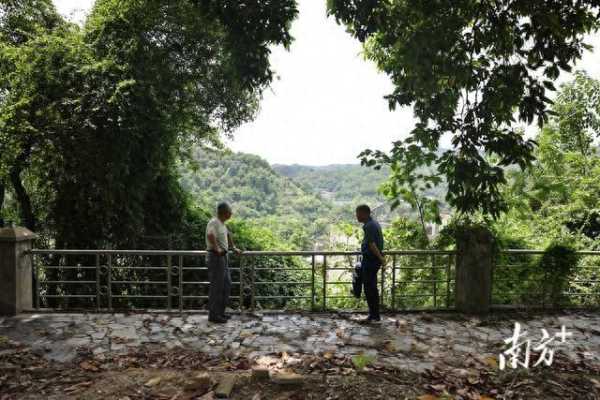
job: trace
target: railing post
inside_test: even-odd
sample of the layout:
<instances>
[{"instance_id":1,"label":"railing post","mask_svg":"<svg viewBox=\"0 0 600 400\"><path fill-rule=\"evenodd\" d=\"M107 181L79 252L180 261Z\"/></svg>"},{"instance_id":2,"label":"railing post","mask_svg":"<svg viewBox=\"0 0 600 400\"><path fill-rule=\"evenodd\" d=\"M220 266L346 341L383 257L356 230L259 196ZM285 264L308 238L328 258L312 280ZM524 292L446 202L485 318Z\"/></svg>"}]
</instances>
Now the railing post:
<instances>
[{"instance_id":1,"label":"railing post","mask_svg":"<svg viewBox=\"0 0 600 400\"><path fill-rule=\"evenodd\" d=\"M178 263L178 286L179 306L179 310L181 314L183 310L183 286L184 288L183 281L183 256L179 256Z\"/></svg>"},{"instance_id":2,"label":"railing post","mask_svg":"<svg viewBox=\"0 0 600 400\"><path fill-rule=\"evenodd\" d=\"M0 228L0 315L15 315L26 309L32 309L33 303L33 276L32 263L33 256L27 253L32 247L32 242L37 236L27 229L19 227ZM39 293L35 296L38 297Z\"/></svg>"},{"instance_id":3,"label":"railing post","mask_svg":"<svg viewBox=\"0 0 600 400\"><path fill-rule=\"evenodd\" d=\"M168 254L167 259L167 297L167 306L169 313L172 309L172 256Z\"/></svg>"},{"instance_id":4,"label":"railing post","mask_svg":"<svg viewBox=\"0 0 600 400\"><path fill-rule=\"evenodd\" d=\"M242 302L243 304L243 293L244 285L243 281L244 277L243 270L243 261L244 257L242 253L239 256L239 303L238 301L239 308L239 312L241 313L243 309Z\"/></svg>"},{"instance_id":5,"label":"railing post","mask_svg":"<svg viewBox=\"0 0 600 400\"><path fill-rule=\"evenodd\" d=\"M315 267L315 255L313 254L311 258L312 258L311 263L312 266L311 271L311 311L315 311L315 299L316 295L315 290L315 272L316 274Z\"/></svg>"},{"instance_id":6,"label":"railing post","mask_svg":"<svg viewBox=\"0 0 600 400\"><path fill-rule=\"evenodd\" d=\"M326 302L327 304L327 264L326 259L327 261L327 256L323 254L323 264L322 269L323 285L322 292L323 298L322 311L326 311L327 307Z\"/></svg>"},{"instance_id":7,"label":"railing post","mask_svg":"<svg viewBox=\"0 0 600 400\"><path fill-rule=\"evenodd\" d=\"M100 286L101 288L100 279L100 255L96 253L95 257L96 277L96 307L97 311L99 311L101 307L101 295L100 290L101 292Z\"/></svg>"},{"instance_id":8,"label":"railing post","mask_svg":"<svg viewBox=\"0 0 600 400\"><path fill-rule=\"evenodd\" d=\"M39 274L39 269L35 262L34 261L34 255L31 255L31 259L33 271L34 279L33 277L34 291L33 296L35 299L35 309L38 310L40 309L40 295Z\"/></svg>"},{"instance_id":9,"label":"railing post","mask_svg":"<svg viewBox=\"0 0 600 400\"><path fill-rule=\"evenodd\" d=\"M391 297L391 304L392 312L396 310L395 298L396 284L396 256L394 253L392 260L392 276Z\"/></svg>"},{"instance_id":10,"label":"railing post","mask_svg":"<svg viewBox=\"0 0 600 400\"><path fill-rule=\"evenodd\" d=\"M385 301L384 302L385 292L385 265L382 265L381 268L381 287L380 294L381 292L380 301L380 307L383 308Z\"/></svg>"},{"instance_id":11,"label":"railing post","mask_svg":"<svg viewBox=\"0 0 600 400\"><path fill-rule=\"evenodd\" d=\"M437 276L435 260L435 256L433 253L431 257L432 265L432 274L431 274L433 281L433 304L434 308L437 308Z\"/></svg>"},{"instance_id":12,"label":"railing post","mask_svg":"<svg viewBox=\"0 0 600 400\"><path fill-rule=\"evenodd\" d=\"M113 255L109 254L107 256L108 260L107 271L107 289L108 303L108 307L109 311L112 311L112 256Z\"/></svg>"},{"instance_id":13,"label":"railing post","mask_svg":"<svg viewBox=\"0 0 600 400\"><path fill-rule=\"evenodd\" d=\"M546 305L547 289L548 279L547 268L544 268L543 278L542 289L542 309L546 309Z\"/></svg>"},{"instance_id":14,"label":"railing post","mask_svg":"<svg viewBox=\"0 0 600 400\"><path fill-rule=\"evenodd\" d=\"M448 260L446 268L446 308L449 308L450 304L450 294L451 274L451 265L453 254L448 254Z\"/></svg>"},{"instance_id":15,"label":"railing post","mask_svg":"<svg viewBox=\"0 0 600 400\"><path fill-rule=\"evenodd\" d=\"M251 265L251 286L252 284L251 291L251 308L252 312L254 312L256 308L256 277L255 264L254 261Z\"/></svg>"}]
</instances>

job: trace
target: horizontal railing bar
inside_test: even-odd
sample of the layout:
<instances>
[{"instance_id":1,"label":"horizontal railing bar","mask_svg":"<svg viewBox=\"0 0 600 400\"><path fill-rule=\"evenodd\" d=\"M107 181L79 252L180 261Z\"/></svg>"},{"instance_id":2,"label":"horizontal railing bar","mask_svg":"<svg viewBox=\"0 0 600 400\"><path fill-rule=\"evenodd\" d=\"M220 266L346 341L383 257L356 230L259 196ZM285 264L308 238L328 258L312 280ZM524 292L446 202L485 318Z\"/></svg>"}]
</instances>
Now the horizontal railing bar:
<instances>
[{"instance_id":1,"label":"horizontal railing bar","mask_svg":"<svg viewBox=\"0 0 600 400\"><path fill-rule=\"evenodd\" d=\"M511 296L522 295L526 294L532 296L542 296L546 293L542 292L538 292L522 291L512 291L508 292L492 292L492 296Z\"/></svg>"},{"instance_id":2,"label":"horizontal railing bar","mask_svg":"<svg viewBox=\"0 0 600 400\"><path fill-rule=\"evenodd\" d=\"M56 280L51 281L41 280L40 279L39 284L94 284L97 282L95 281L68 281Z\"/></svg>"},{"instance_id":3,"label":"horizontal railing bar","mask_svg":"<svg viewBox=\"0 0 600 400\"><path fill-rule=\"evenodd\" d=\"M562 294L566 296L600 296L600 292L586 293L576 293L566 292Z\"/></svg>"},{"instance_id":4,"label":"horizontal railing bar","mask_svg":"<svg viewBox=\"0 0 600 400\"><path fill-rule=\"evenodd\" d=\"M309 296L255 296L256 299L310 299L313 297Z\"/></svg>"},{"instance_id":5,"label":"horizontal railing bar","mask_svg":"<svg viewBox=\"0 0 600 400\"><path fill-rule=\"evenodd\" d=\"M169 295L111 295L112 298L157 298L164 299L169 297Z\"/></svg>"},{"instance_id":6,"label":"horizontal railing bar","mask_svg":"<svg viewBox=\"0 0 600 400\"><path fill-rule=\"evenodd\" d=\"M207 252L203 250L119 250L97 249L93 250L59 249L34 249L29 251L30 254L39 255L49 255L53 254L64 255L129 255L152 256L206 256ZM352 256L361 255L360 251L260 251L246 251L240 256L311 256L313 255L318 256L322 255L329 256ZM438 255L454 255L455 251L437 250L392 250L384 252L384 255Z\"/></svg>"},{"instance_id":7,"label":"horizontal railing bar","mask_svg":"<svg viewBox=\"0 0 600 400\"><path fill-rule=\"evenodd\" d=\"M515 264L511 265L495 265L494 268L499 268L512 269L523 268L527 267L532 269L533 270L542 271L542 268L539 267L534 265L524 264ZM575 271L579 270L594 269L599 269L600 271L600 265L588 265L578 266L580 265L572 267Z\"/></svg>"},{"instance_id":8,"label":"horizontal railing bar","mask_svg":"<svg viewBox=\"0 0 600 400\"><path fill-rule=\"evenodd\" d=\"M429 270L438 269L445 270L446 268L446 266L426 266L422 267L397 267L394 269L399 270L411 270L415 269L420 270Z\"/></svg>"},{"instance_id":9,"label":"horizontal railing bar","mask_svg":"<svg viewBox=\"0 0 600 400\"><path fill-rule=\"evenodd\" d=\"M118 281L112 280L111 283L114 284L163 284L165 285L169 283L166 281ZM95 283L95 280L94 282L91 283Z\"/></svg>"},{"instance_id":10,"label":"horizontal railing bar","mask_svg":"<svg viewBox=\"0 0 600 400\"><path fill-rule=\"evenodd\" d=\"M187 285L193 284L198 285L208 285L211 283L207 281L185 281L180 283ZM241 282L232 281L231 284L234 285L239 285L240 283Z\"/></svg>"},{"instance_id":11,"label":"horizontal railing bar","mask_svg":"<svg viewBox=\"0 0 600 400\"><path fill-rule=\"evenodd\" d=\"M279 268L273 267L275 268L254 268L255 271L267 270L270 271L312 271L312 268Z\"/></svg>"},{"instance_id":12,"label":"horizontal railing bar","mask_svg":"<svg viewBox=\"0 0 600 400\"><path fill-rule=\"evenodd\" d=\"M544 250L539 250L517 249L507 249L505 250L500 250L499 253L504 254L537 254L539 255L544 254L547 252ZM600 251L575 251L575 254L580 255L585 255L600 256Z\"/></svg>"},{"instance_id":13,"label":"horizontal railing bar","mask_svg":"<svg viewBox=\"0 0 600 400\"><path fill-rule=\"evenodd\" d=\"M350 281L329 281L325 283L328 285L337 284L351 284L354 282Z\"/></svg>"},{"instance_id":14,"label":"horizontal railing bar","mask_svg":"<svg viewBox=\"0 0 600 400\"><path fill-rule=\"evenodd\" d=\"M396 283L434 283L445 284L448 282L454 282L454 279L449 279L451 280L442 279L444 280L431 280L405 281L396 281Z\"/></svg>"},{"instance_id":15,"label":"horizontal railing bar","mask_svg":"<svg viewBox=\"0 0 600 400\"><path fill-rule=\"evenodd\" d=\"M546 293L542 292L536 292L520 291L516 292L512 291L513 292L493 292L492 295L495 296L500 296L505 295L503 296L518 295L524 295L522 294L533 295L542 296ZM600 292L585 293L563 292L562 295L565 296L600 296Z\"/></svg>"},{"instance_id":16,"label":"horizontal railing bar","mask_svg":"<svg viewBox=\"0 0 600 400\"><path fill-rule=\"evenodd\" d=\"M38 295L42 298L96 298L96 294L92 295L48 295L40 294Z\"/></svg>"},{"instance_id":17,"label":"horizontal railing bar","mask_svg":"<svg viewBox=\"0 0 600 400\"><path fill-rule=\"evenodd\" d=\"M244 251L242 256L252 255L261 256L295 256L293 255L302 256L322 255L331 256L355 256L363 254L359 251L286 251L278 252L280 251ZM383 252L384 255L420 255L443 254L448 255L455 254L455 251L437 250L392 250Z\"/></svg>"},{"instance_id":18,"label":"horizontal railing bar","mask_svg":"<svg viewBox=\"0 0 600 400\"><path fill-rule=\"evenodd\" d=\"M312 282L300 282L290 281L286 282L278 281L262 281L258 282L258 281L253 283L256 285L262 285L277 284L281 284L300 285L312 285Z\"/></svg>"},{"instance_id":19,"label":"horizontal railing bar","mask_svg":"<svg viewBox=\"0 0 600 400\"><path fill-rule=\"evenodd\" d=\"M187 295L186 295L182 295L184 296L180 296L184 299L208 299L208 296ZM233 299L238 299L241 297L239 296L231 296L228 298Z\"/></svg>"},{"instance_id":20,"label":"horizontal railing bar","mask_svg":"<svg viewBox=\"0 0 600 400\"><path fill-rule=\"evenodd\" d=\"M87 266L83 266L79 267L73 266L50 266L38 265L34 265L35 268L42 269L60 269L71 270L75 269L80 270L95 270L96 268L97 267Z\"/></svg>"},{"instance_id":21,"label":"horizontal railing bar","mask_svg":"<svg viewBox=\"0 0 600 400\"><path fill-rule=\"evenodd\" d=\"M113 263L110 267L114 270L157 270L166 271L168 267L146 267L142 266L136 267L126 266L122 266ZM107 267L105 266L100 266L103 267Z\"/></svg>"}]
</instances>

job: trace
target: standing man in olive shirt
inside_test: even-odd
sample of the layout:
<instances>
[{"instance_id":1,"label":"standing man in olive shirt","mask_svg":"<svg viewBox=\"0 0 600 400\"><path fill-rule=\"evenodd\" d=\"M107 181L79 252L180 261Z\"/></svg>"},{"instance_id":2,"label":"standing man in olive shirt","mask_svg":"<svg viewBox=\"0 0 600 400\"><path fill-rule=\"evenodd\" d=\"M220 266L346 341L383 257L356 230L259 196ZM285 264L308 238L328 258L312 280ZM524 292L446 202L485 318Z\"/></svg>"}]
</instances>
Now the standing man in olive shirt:
<instances>
[{"instance_id":1,"label":"standing man in olive shirt","mask_svg":"<svg viewBox=\"0 0 600 400\"><path fill-rule=\"evenodd\" d=\"M379 223L371 217L371 211L369 207L363 204L356 207L356 219L363 224L364 237L361 246L362 259L361 260L361 269L366 299L368 304L369 311L369 315L365 322L380 321L379 306L379 293L377 283L377 278L378 272L382 265L385 265L386 261L382 253L384 246L383 234Z\"/></svg>"}]
</instances>

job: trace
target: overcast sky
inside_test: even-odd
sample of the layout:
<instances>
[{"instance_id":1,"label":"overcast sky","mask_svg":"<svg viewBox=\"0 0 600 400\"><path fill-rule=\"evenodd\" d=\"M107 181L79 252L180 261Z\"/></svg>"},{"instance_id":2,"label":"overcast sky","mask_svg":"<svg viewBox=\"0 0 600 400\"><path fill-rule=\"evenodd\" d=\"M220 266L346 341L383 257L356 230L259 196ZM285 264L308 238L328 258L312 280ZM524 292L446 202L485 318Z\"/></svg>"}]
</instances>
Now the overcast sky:
<instances>
[{"instance_id":1,"label":"overcast sky","mask_svg":"<svg viewBox=\"0 0 600 400\"><path fill-rule=\"evenodd\" d=\"M277 78L264 94L260 112L255 120L239 128L234 134L235 139L227 144L234 150L260 155L272 163L322 165L337 163L357 163L356 155L366 148L386 150L391 147L391 142L407 135L414 123L411 109L404 109L391 113L383 96L393 90L389 79L361 56L361 46L330 18L325 15L325 0L299 0L300 15L291 28L295 40L289 52L281 48L274 48L271 59ZM82 21L94 0L54 0L59 12L77 21ZM600 79L600 33L587 41L598 49L595 54L587 53L576 67L585 70L594 77Z\"/></svg>"}]
</instances>

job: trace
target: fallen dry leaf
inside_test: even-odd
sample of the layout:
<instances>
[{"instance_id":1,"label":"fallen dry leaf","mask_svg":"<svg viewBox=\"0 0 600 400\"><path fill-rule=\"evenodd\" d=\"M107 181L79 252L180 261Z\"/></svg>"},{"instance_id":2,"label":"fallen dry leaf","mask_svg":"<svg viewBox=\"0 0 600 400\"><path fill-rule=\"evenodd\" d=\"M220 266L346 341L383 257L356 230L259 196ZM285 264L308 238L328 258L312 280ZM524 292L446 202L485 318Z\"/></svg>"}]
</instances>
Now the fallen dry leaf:
<instances>
[{"instance_id":1,"label":"fallen dry leaf","mask_svg":"<svg viewBox=\"0 0 600 400\"><path fill-rule=\"evenodd\" d=\"M488 356L490 357L485 357L484 360L487 365L493 368L498 368L499 366L497 358L493 356Z\"/></svg>"},{"instance_id":2,"label":"fallen dry leaf","mask_svg":"<svg viewBox=\"0 0 600 400\"><path fill-rule=\"evenodd\" d=\"M81 368L87 371L99 372L99 368L93 364L87 361L84 361L79 364L79 365Z\"/></svg>"},{"instance_id":3,"label":"fallen dry leaf","mask_svg":"<svg viewBox=\"0 0 600 400\"><path fill-rule=\"evenodd\" d=\"M161 377L156 377L149 380L145 383L145 387L146 386L150 387L155 386L160 383L161 379Z\"/></svg>"},{"instance_id":4,"label":"fallen dry leaf","mask_svg":"<svg viewBox=\"0 0 600 400\"><path fill-rule=\"evenodd\" d=\"M439 397L428 394L426 394L418 397L418 400L438 400L438 398Z\"/></svg>"},{"instance_id":5,"label":"fallen dry leaf","mask_svg":"<svg viewBox=\"0 0 600 400\"><path fill-rule=\"evenodd\" d=\"M392 353L395 353L397 350L392 341L387 341L384 346L385 350Z\"/></svg>"}]
</instances>

